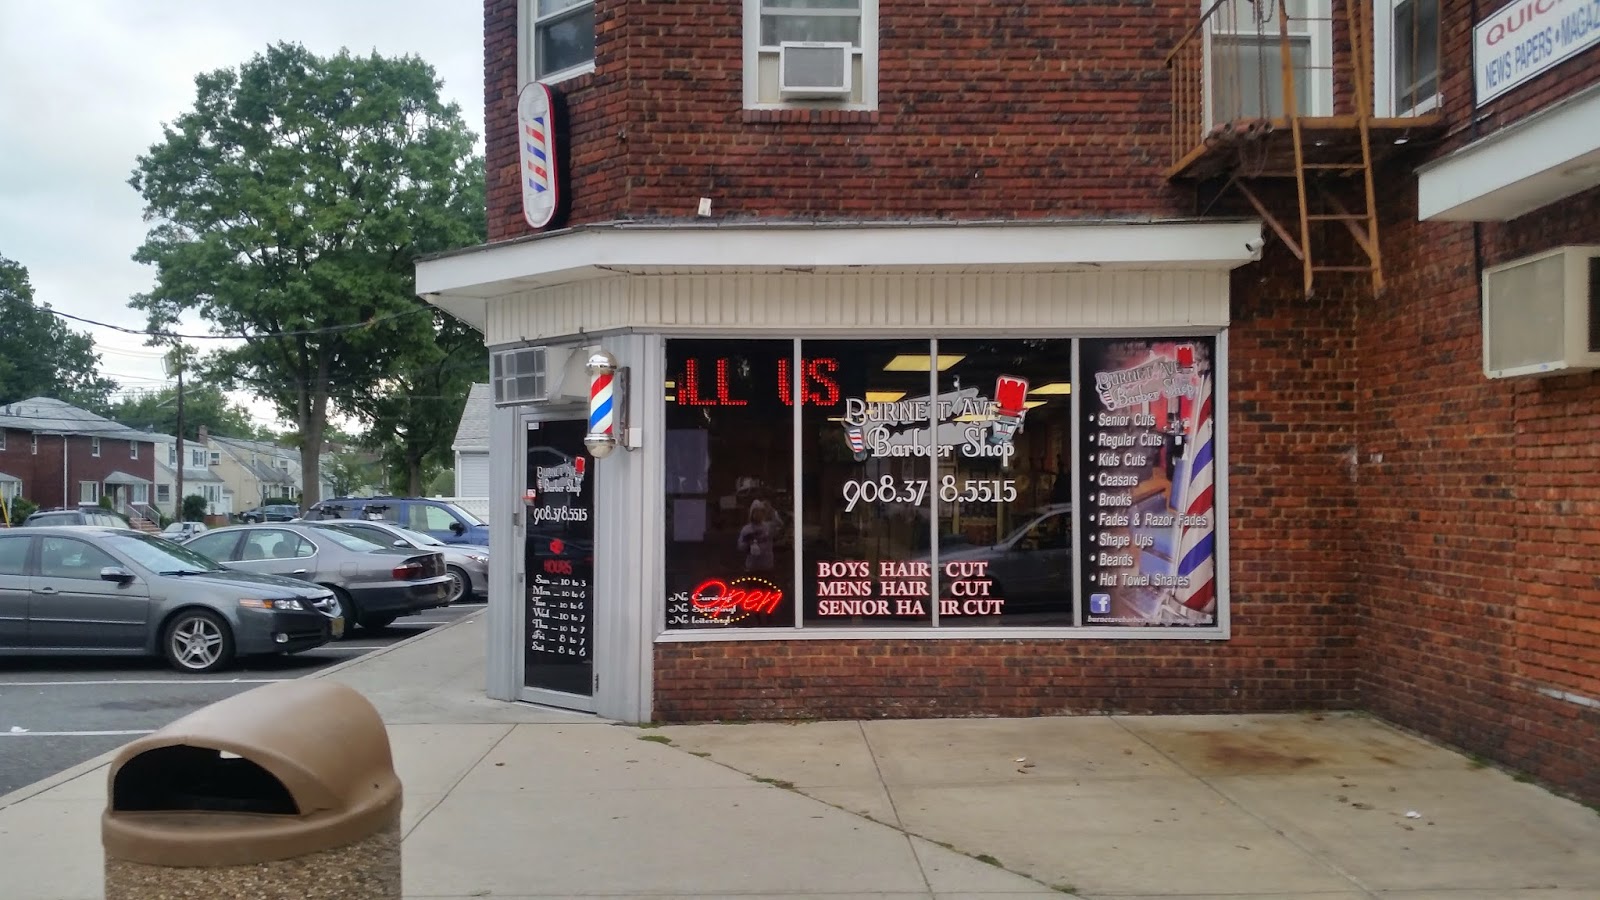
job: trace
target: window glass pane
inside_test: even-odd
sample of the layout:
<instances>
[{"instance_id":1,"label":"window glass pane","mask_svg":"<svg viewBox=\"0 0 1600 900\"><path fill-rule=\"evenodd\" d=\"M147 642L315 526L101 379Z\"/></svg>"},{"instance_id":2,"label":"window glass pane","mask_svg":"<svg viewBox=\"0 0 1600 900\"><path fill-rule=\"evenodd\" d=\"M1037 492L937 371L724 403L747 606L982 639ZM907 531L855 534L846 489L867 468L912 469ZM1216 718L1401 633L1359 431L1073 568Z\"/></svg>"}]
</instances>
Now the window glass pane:
<instances>
[{"instance_id":1,"label":"window glass pane","mask_svg":"<svg viewBox=\"0 0 1600 900\"><path fill-rule=\"evenodd\" d=\"M861 10L861 0L763 0L761 7L764 14L772 10Z\"/></svg>"},{"instance_id":2,"label":"window glass pane","mask_svg":"<svg viewBox=\"0 0 1600 900\"><path fill-rule=\"evenodd\" d=\"M296 535L274 530L250 532L246 538L242 555L243 560L260 560L280 558L292 558L295 554Z\"/></svg>"},{"instance_id":3,"label":"window glass pane","mask_svg":"<svg viewBox=\"0 0 1600 900\"><path fill-rule=\"evenodd\" d=\"M114 558L88 543L74 539L45 537L41 539L40 574L45 577L98 580L102 568L120 565Z\"/></svg>"},{"instance_id":4,"label":"window glass pane","mask_svg":"<svg viewBox=\"0 0 1600 900\"><path fill-rule=\"evenodd\" d=\"M594 10L591 3L559 19L541 24L536 29L536 51L537 73L539 77L592 62L594 58Z\"/></svg>"},{"instance_id":5,"label":"window glass pane","mask_svg":"<svg viewBox=\"0 0 1600 900\"><path fill-rule=\"evenodd\" d=\"M931 471L928 398L932 363L928 340L802 342L805 395L800 439L803 462L803 599L807 627L898 627L931 625L932 574L930 560L929 490Z\"/></svg>"},{"instance_id":6,"label":"window glass pane","mask_svg":"<svg viewBox=\"0 0 1600 900\"><path fill-rule=\"evenodd\" d=\"M238 536L234 533L220 533L212 535L204 535L184 545L190 549L208 558L215 560L227 560L233 558L234 546Z\"/></svg>"},{"instance_id":7,"label":"window glass pane","mask_svg":"<svg viewBox=\"0 0 1600 900\"><path fill-rule=\"evenodd\" d=\"M817 16L774 15L762 17L762 46L776 46L782 42L822 41L831 42L848 42L855 46L860 46L860 21L858 17L848 16Z\"/></svg>"},{"instance_id":8,"label":"window glass pane","mask_svg":"<svg viewBox=\"0 0 1600 900\"><path fill-rule=\"evenodd\" d=\"M1082 458L1082 534L1084 624L1105 626L1216 626L1215 550L1217 527L1213 488L1215 436L1212 370L1215 346L1211 338L1173 339L1083 339L1080 410L1084 421L1078 452Z\"/></svg>"},{"instance_id":9,"label":"window glass pane","mask_svg":"<svg viewBox=\"0 0 1600 900\"><path fill-rule=\"evenodd\" d=\"M0 575L21 575L25 573L26 556L29 544L29 538L9 536L0 538Z\"/></svg>"},{"instance_id":10,"label":"window glass pane","mask_svg":"<svg viewBox=\"0 0 1600 900\"><path fill-rule=\"evenodd\" d=\"M666 473L666 554L667 628L788 627L794 626L794 476L793 417L790 372L794 345L792 341L714 341L676 340L667 343L665 467Z\"/></svg>"},{"instance_id":11,"label":"window glass pane","mask_svg":"<svg viewBox=\"0 0 1600 900\"><path fill-rule=\"evenodd\" d=\"M1214 69L1212 77L1214 109L1213 118L1217 121L1285 115L1280 46L1278 42L1248 38L1218 38L1213 39ZM1312 76L1308 67L1309 41L1300 40L1290 43L1291 63L1293 67L1296 109L1301 114L1310 114L1310 90Z\"/></svg>"},{"instance_id":12,"label":"window glass pane","mask_svg":"<svg viewBox=\"0 0 1600 900\"><path fill-rule=\"evenodd\" d=\"M939 441L942 449L934 488L939 496L939 587L941 627L992 625L1073 626L1073 519L1071 503L1071 425L1072 357L1070 340L943 340L938 343L939 356L950 363L940 374Z\"/></svg>"},{"instance_id":13,"label":"window glass pane","mask_svg":"<svg viewBox=\"0 0 1600 900\"><path fill-rule=\"evenodd\" d=\"M537 0L537 14L542 17L585 3L593 2L590 0Z\"/></svg>"},{"instance_id":14,"label":"window glass pane","mask_svg":"<svg viewBox=\"0 0 1600 900\"><path fill-rule=\"evenodd\" d=\"M1395 107L1397 112L1404 112L1433 97L1437 93L1439 16L1437 0L1414 0L1396 7L1393 36Z\"/></svg>"}]
</instances>

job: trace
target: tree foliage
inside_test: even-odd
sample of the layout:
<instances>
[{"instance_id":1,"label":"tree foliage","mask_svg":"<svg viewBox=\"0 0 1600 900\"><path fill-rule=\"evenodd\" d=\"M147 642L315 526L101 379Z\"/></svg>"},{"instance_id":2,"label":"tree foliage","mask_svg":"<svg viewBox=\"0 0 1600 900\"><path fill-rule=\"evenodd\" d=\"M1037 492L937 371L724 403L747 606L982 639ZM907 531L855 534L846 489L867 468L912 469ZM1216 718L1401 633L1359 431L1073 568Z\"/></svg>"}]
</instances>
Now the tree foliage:
<instances>
[{"instance_id":1,"label":"tree foliage","mask_svg":"<svg viewBox=\"0 0 1600 900\"><path fill-rule=\"evenodd\" d=\"M260 429L256 427L248 409L231 401L218 385L203 382L186 384L184 391L184 438L198 441L198 427L205 426L210 434L251 439L261 437ZM131 395L111 405L108 417L128 427L173 435L177 434L177 391L175 386Z\"/></svg>"},{"instance_id":2,"label":"tree foliage","mask_svg":"<svg viewBox=\"0 0 1600 900\"><path fill-rule=\"evenodd\" d=\"M91 335L70 330L50 309L50 304L36 305L27 268L0 255L0 404L41 396L55 398L92 411L104 412L115 383L99 374L100 357L95 352Z\"/></svg>"},{"instance_id":3,"label":"tree foliage","mask_svg":"<svg viewBox=\"0 0 1600 900\"><path fill-rule=\"evenodd\" d=\"M350 496L372 486L375 479L375 472L372 463L360 453L348 452L333 453L323 467L324 477L329 481L331 489L336 496Z\"/></svg>"},{"instance_id":4,"label":"tree foliage","mask_svg":"<svg viewBox=\"0 0 1600 900\"><path fill-rule=\"evenodd\" d=\"M403 352L432 338L433 314L413 293L416 256L474 243L482 220L482 165L471 154L474 138L453 104L442 103L434 70L417 57L318 56L295 44L276 44L239 67L198 76L195 106L164 129L163 141L139 158L131 183L145 200L147 218L155 223L135 258L156 267L156 286L132 303L148 313L153 330L168 329L184 312L198 312L218 333L245 335L242 345L210 354L201 366L213 381L258 393L298 427L308 504L317 500L319 459L331 412L355 409L357 397L391 374Z\"/></svg>"},{"instance_id":5,"label":"tree foliage","mask_svg":"<svg viewBox=\"0 0 1600 900\"><path fill-rule=\"evenodd\" d=\"M436 332L433 340L416 344L400 357L394 375L375 384L372 390L356 404L369 424L368 443L378 451L393 490L417 497L440 470L452 463L452 445L473 379L487 375L487 352L479 332L440 313L435 323Z\"/></svg>"}]
</instances>

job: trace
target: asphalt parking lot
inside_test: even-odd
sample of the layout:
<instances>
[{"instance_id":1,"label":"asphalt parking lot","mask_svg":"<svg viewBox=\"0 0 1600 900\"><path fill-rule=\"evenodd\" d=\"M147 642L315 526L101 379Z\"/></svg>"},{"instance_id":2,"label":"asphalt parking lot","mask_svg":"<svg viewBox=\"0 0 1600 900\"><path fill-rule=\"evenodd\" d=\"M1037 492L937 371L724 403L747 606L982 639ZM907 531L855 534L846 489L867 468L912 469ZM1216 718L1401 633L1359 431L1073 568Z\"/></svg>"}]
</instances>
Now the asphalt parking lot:
<instances>
[{"instance_id":1,"label":"asphalt parking lot","mask_svg":"<svg viewBox=\"0 0 1600 900\"><path fill-rule=\"evenodd\" d=\"M482 603L467 603L403 618L378 633L359 631L350 639L291 656L246 659L233 668L207 675L190 676L171 670L160 659L98 658L0 658L0 796L116 748L206 705L269 682L295 679L406 639L485 608Z\"/></svg>"}]
</instances>

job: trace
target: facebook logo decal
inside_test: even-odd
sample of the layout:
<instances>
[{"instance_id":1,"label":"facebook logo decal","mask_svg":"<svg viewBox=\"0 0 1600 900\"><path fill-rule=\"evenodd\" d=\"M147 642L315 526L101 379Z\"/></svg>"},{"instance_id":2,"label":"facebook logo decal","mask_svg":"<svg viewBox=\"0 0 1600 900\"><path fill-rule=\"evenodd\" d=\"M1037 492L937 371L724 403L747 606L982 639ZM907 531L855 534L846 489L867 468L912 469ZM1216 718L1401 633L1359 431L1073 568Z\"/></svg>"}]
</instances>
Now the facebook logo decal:
<instances>
[{"instance_id":1,"label":"facebook logo decal","mask_svg":"<svg viewBox=\"0 0 1600 900\"><path fill-rule=\"evenodd\" d=\"M1104 615L1109 614L1111 598L1109 594L1098 593L1096 594L1091 594L1089 605L1091 614L1096 615Z\"/></svg>"}]
</instances>

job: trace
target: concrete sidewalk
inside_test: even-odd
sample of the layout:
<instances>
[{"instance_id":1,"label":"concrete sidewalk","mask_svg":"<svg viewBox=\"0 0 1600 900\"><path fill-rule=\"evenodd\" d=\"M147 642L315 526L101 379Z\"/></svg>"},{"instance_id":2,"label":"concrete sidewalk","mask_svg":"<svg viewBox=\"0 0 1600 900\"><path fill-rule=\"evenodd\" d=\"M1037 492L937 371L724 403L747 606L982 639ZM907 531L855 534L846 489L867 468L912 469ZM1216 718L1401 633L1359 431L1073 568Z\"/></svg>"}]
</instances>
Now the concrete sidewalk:
<instances>
[{"instance_id":1,"label":"concrete sidewalk","mask_svg":"<svg viewBox=\"0 0 1600 900\"><path fill-rule=\"evenodd\" d=\"M1600 815L1361 716L1166 717L946 720L687 726L643 729L482 697L484 626L477 615L325 673L364 692L385 716L405 791L405 893L409 898L658 897L1029 900L1073 893L1090 898L1198 897L1449 900L1572 900L1600 896ZM98 820L105 799L104 759L0 799L0 895L7 900L88 900L102 896Z\"/></svg>"}]
</instances>

